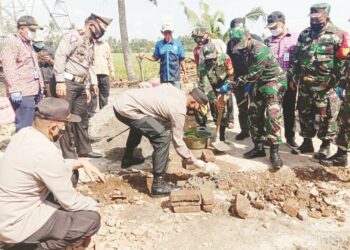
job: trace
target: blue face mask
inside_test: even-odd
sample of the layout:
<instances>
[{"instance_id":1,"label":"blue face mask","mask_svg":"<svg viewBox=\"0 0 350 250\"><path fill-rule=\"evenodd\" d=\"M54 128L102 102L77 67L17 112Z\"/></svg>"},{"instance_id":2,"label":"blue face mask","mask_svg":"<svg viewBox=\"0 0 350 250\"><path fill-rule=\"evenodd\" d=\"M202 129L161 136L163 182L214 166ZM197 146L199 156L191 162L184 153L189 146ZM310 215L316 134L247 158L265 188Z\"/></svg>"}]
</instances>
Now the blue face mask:
<instances>
[{"instance_id":1,"label":"blue face mask","mask_svg":"<svg viewBox=\"0 0 350 250\"><path fill-rule=\"evenodd\" d=\"M42 50L45 46L45 43L41 41L39 42L35 42L34 41L33 46L36 52L38 52Z\"/></svg>"}]
</instances>

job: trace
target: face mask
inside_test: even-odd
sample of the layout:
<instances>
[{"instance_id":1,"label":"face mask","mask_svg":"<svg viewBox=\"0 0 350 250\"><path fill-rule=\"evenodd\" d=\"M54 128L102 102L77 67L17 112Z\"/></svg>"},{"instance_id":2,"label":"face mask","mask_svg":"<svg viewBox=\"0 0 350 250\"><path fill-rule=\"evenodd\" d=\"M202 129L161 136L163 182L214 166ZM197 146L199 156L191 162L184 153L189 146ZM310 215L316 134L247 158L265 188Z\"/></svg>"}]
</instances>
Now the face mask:
<instances>
[{"instance_id":1,"label":"face mask","mask_svg":"<svg viewBox=\"0 0 350 250\"><path fill-rule=\"evenodd\" d=\"M206 39L202 39L202 43L205 44L209 43L209 39L208 38Z\"/></svg>"},{"instance_id":2,"label":"face mask","mask_svg":"<svg viewBox=\"0 0 350 250\"><path fill-rule=\"evenodd\" d=\"M35 51L38 52L40 52L45 46L44 42L34 42L33 46Z\"/></svg>"},{"instance_id":3,"label":"face mask","mask_svg":"<svg viewBox=\"0 0 350 250\"><path fill-rule=\"evenodd\" d=\"M94 29L93 31L90 27L90 29L93 39L97 40L103 36L104 35L104 31L102 31L94 25Z\"/></svg>"},{"instance_id":4,"label":"face mask","mask_svg":"<svg viewBox=\"0 0 350 250\"><path fill-rule=\"evenodd\" d=\"M283 29L284 28L280 27L276 29L272 29L270 30L272 35L272 36L276 37L282 34L283 30Z\"/></svg>"},{"instance_id":5,"label":"face mask","mask_svg":"<svg viewBox=\"0 0 350 250\"><path fill-rule=\"evenodd\" d=\"M58 133L54 135L50 131L52 139L53 142L57 142L65 133L65 129L60 129L59 127L58 132Z\"/></svg>"},{"instance_id":6,"label":"face mask","mask_svg":"<svg viewBox=\"0 0 350 250\"><path fill-rule=\"evenodd\" d=\"M34 41L36 37L36 32L35 31L33 32L34 31L29 31L26 37L27 40L30 41Z\"/></svg>"},{"instance_id":7,"label":"face mask","mask_svg":"<svg viewBox=\"0 0 350 250\"><path fill-rule=\"evenodd\" d=\"M187 111L187 115L195 115L197 112L197 110L193 108L189 108L188 106Z\"/></svg>"},{"instance_id":8,"label":"face mask","mask_svg":"<svg viewBox=\"0 0 350 250\"><path fill-rule=\"evenodd\" d=\"M311 23L310 25L311 29L315 32L319 32L325 27L326 23Z\"/></svg>"}]
</instances>

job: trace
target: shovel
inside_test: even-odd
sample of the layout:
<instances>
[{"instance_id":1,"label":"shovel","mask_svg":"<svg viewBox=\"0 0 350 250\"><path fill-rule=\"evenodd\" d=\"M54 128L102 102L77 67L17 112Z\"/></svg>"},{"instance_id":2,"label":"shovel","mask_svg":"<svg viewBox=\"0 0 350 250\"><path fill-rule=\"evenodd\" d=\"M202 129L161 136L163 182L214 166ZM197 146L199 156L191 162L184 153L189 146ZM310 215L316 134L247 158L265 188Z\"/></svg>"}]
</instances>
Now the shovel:
<instances>
[{"instance_id":1,"label":"shovel","mask_svg":"<svg viewBox=\"0 0 350 250\"><path fill-rule=\"evenodd\" d=\"M222 141L220 141L220 129L223 113L223 109L219 109L221 110L218 110L218 114L216 130L216 137L215 142L212 143L212 146L218 151L223 152L230 151L232 148L224 142ZM225 107L226 103L224 96L222 93L218 101Z\"/></svg>"}]
</instances>

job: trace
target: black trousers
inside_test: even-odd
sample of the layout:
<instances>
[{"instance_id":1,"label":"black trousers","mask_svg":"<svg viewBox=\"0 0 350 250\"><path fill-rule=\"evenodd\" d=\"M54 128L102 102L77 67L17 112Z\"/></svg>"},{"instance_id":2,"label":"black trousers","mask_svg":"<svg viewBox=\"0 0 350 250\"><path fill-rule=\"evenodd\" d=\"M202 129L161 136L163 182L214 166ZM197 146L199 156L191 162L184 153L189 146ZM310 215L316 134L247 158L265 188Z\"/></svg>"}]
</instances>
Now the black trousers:
<instances>
[{"instance_id":1,"label":"black trousers","mask_svg":"<svg viewBox=\"0 0 350 250\"><path fill-rule=\"evenodd\" d=\"M245 99L244 87L240 86L236 87L235 86L234 93L238 107L238 115L241 132L248 133L249 133L248 116L248 101L242 103Z\"/></svg>"},{"instance_id":2,"label":"black trousers","mask_svg":"<svg viewBox=\"0 0 350 250\"><path fill-rule=\"evenodd\" d=\"M294 91L288 87L288 88L284 96L283 103L283 113L284 119L285 133L285 137L287 140L292 139L294 139L295 135L295 129L294 131L295 123L295 115L296 101L296 97L297 91Z\"/></svg>"},{"instance_id":3,"label":"black trousers","mask_svg":"<svg viewBox=\"0 0 350 250\"><path fill-rule=\"evenodd\" d=\"M131 151L139 145L141 141L142 136L147 137L152 145L154 150L152 155L153 167L153 175L160 175L165 174L167 169L169 157L169 152L171 139L170 134L162 124L154 118L150 116L148 116L138 120L133 120L125 117L120 114L114 109L114 112L118 120L119 120L130 127L130 130L126 144L126 150Z\"/></svg>"},{"instance_id":4,"label":"black trousers","mask_svg":"<svg viewBox=\"0 0 350 250\"><path fill-rule=\"evenodd\" d=\"M108 104L108 100L110 88L109 76L107 75L101 74L97 74L98 83L99 93L99 109L101 109ZM90 101L89 108L89 117L91 117L96 113L97 103L97 96L92 96L91 103Z\"/></svg>"},{"instance_id":5,"label":"black trousers","mask_svg":"<svg viewBox=\"0 0 350 250\"><path fill-rule=\"evenodd\" d=\"M71 113L81 116L81 122L77 123L68 123L66 127L66 131L64 135L60 140L60 144L63 154L63 158L73 159L77 158L77 154L86 154L92 152L91 144L89 139L88 130L88 108L87 97L84 84L74 82L66 80L67 90L67 94L66 99L70 104Z\"/></svg>"}]
</instances>

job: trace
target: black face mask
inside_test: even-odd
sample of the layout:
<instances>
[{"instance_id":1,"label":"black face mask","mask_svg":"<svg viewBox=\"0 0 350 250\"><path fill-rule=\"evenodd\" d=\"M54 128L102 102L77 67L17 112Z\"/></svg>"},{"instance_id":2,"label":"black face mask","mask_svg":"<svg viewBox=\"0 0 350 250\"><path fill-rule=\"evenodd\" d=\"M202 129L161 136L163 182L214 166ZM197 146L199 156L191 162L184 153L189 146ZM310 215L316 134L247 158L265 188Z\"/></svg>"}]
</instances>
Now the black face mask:
<instances>
[{"instance_id":1,"label":"black face mask","mask_svg":"<svg viewBox=\"0 0 350 250\"><path fill-rule=\"evenodd\" d=\"M102 31L94 25L94 29L93 31L90 27L90 29L93 39L97 40L103 36L104 35L104 31Z\"/></svg>"},{"instance_id":2,"label":"black face mask","mask_svg":"<svg viewBox=\"0 0 350 250\"><path fill-rule=\"evenodd\" d=\"M197 110L193 108L187 108L187 115L195 115L197 112Z\"/></svg>"},{"instance_id":3,"label":"black face mask","mask_svg":"<svg viewBox=\"0 0 350 250\"><path fill-rule=\"evenodd\" d=\"M59 129L58 133L54 135L52 135L52 140L53 142L57 142L65 133L65 129Z\"/></svg>"},{"instance_id":4,"label":"black face mask","mask_svg":"<svg viewBox=\"0 0 350 250\"><path fill-rule=\"evenodd\" d=\"M317 33L321 31L322 31L326 24L327 23L311 23L310 26L312 31L316 32Z\"/></svg>"}]
</instances>

